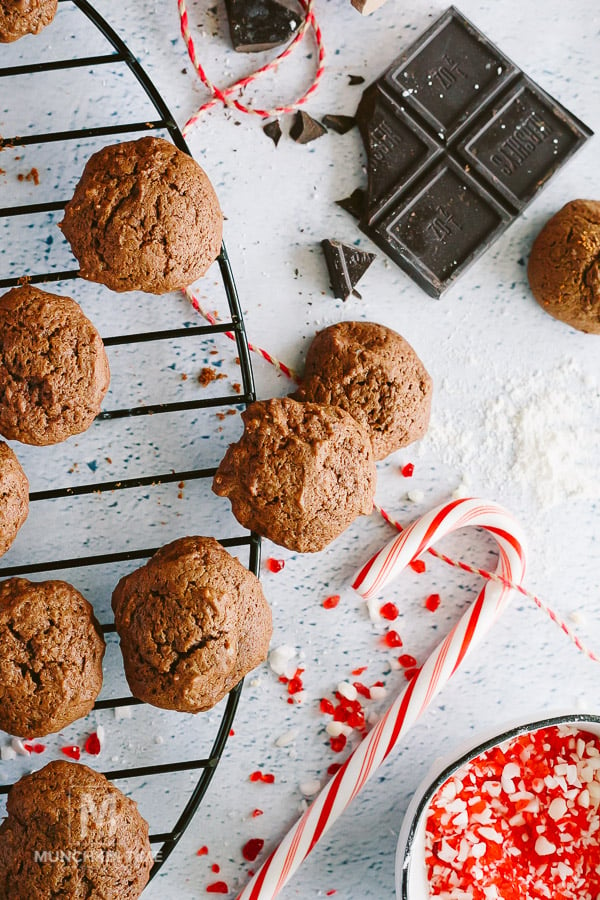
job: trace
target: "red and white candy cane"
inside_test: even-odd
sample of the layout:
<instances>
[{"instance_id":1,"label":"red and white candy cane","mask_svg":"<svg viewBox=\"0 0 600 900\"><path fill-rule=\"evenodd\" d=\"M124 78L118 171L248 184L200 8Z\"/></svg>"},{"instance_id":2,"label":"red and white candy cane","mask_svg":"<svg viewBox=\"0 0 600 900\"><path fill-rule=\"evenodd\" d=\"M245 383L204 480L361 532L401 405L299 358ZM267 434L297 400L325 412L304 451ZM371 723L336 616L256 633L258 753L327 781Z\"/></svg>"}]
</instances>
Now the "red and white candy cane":
<instances>
[{"instance_id":1,"label":"red and white candy cane","mask_svg":"<svg viewBox=\"0 0 600 900\"><path fill-rule=\"evenodd\" d=\"M318 795L315 800L238 896L238 900L270 900L275 897L310 852L396 746L438 692L459 667L470 649L481 640L506 606L511 589L507 584L490 581L485 584L478 597L448 635L432 653L417 675ZM499 561L496 571L505 581L520 584L525 570L524 543L521 528L508 512L497 505L474 499L459 499L436 508L415 522L373 557L357 574L352 585L365 599L380 591L414 559L451 531L469 526L482 528L494 536L499 548Z\"/></svg>"}]
</instances>

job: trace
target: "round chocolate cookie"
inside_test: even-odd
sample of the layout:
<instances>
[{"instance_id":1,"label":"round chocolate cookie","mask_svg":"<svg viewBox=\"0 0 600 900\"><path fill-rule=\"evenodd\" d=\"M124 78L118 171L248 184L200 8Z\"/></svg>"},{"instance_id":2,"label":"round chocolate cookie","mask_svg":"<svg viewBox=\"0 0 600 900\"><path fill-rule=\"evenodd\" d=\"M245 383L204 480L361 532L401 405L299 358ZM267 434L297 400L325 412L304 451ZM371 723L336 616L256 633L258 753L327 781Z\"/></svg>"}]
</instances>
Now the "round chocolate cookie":
<instances>
[{"instance_id":1,"label":"round chocolate cookie","mask_svg":"<svg viewBox=\"0 0 600 900\"><path fill-rule=\"evenodd\" d=\"M19 530L27 518L29 502L29 485L28 480L16 456L10 447L5 442L0 442L0 556L7 552L14 541Z\"/></svg>"},{"instance_id":2,"label":"round chocolate cookie","mask_svg":"<svg viewBox=\"0 0 600 900\"><path fill-rule=\"evenodd\" d=\"M432 381L421 361L409 343L392 329L374 323L345 321L318 332L308 350L304 378L300 387L293 395L296 399L339 406L347 411L369 432L373 447L374 458L378 460L422 437L427 429L431 410Z\"/></svg>"},{"instance_id":3,"label":"round chocolate cookie","mask_svg":"<svg viewBox=\"0 0 600 900\"><path fill-rule=\"evenodd\" d=\"M58 760L17 781L8 793L7 816L0 827L0 896L6 900L85 900L134 900L139 897L148 881L153 861L148 835L148 824L141 816L134 801L127 797L101 774L84 765Z\"/></svg>"},{"instance_id":4,"label":"round chocolate cookie","mask_svg":"<svg viewBox=\"0 0 600 900\"><path fill-rule=\"evenodd\" d=\"M90 157L72 199L67 205L61 227L80 265L81 276L120 292L138 290L160 294L185 287L203 275L219 254L222 240L222 215L215 192L205 172L191 157L163 138L147 137L106 147Z\"/></svg>"},{"instance_id":5,"label":"round chocolate cookie","mask_svg":"<svg viewBox=\"0 0 600 900\"><path fill-rule=\"evenodd\" d=\"M266 659L272 631L271 613L258 579L213 538L192 536L176 540L162 548L142 567L121 579L113 594L112 602L128 682L134 696L158 707L194 713L213 707L250 671Z\"/></svg>"},{"instance_id":6,"label":"round chocolate cookie","mask_svg":"<svg viewBox=\"0 0 600 900\"><path fill-rule=\"evenodd\" d=\"M341 407L299 402L289 397L252 403L242 414L245 429L241 439L229 447L214 478L212 491L230 499L234 516L242 525L292 550L309 553L321 550L335 538L359 515L372 513L376 481L376 472L368 432Z\"/></svg>"},{"instance_id":7,"label":"round chocolate cookie","mask_svg":"<svg viewBox=\"0 0 600 900\"><path fill-rule=\"evenodd\" d=\"M33 738L56 732L89 713L102 686L102 666L105 644L100 627L87 600L71 585L62 581L30 582L23 578L12 578L0 583L0 728L18 737Z\"/></svg>"},{"instance_id":8,"label":"round chocolate cookie","mask_svg":"<svg viewBox=\"0 0 600 900\"><path fill-rule=\"evenodd\" d=\"M6 43L15 41L28 34L38 34L42 29L53 21L56 13L58 0L0 0L0 42Z\"/></svg>"},{"instance_id":9,"label":"round chocolate cookie","mask_svg":"<svg viewBox=\"0 0 600 900\"><path fill-rule=\"evenodd\" d=\"M33 286L27 285L11 290L0 298L0 433L7 438L35 445L55 444L86 430L98 414L110 380L109 365L100 335L76 302L69 298L47 293Z\"/></svg>"},{"instance_id":10,"label":"round chocolate cookie","mask_svg":"<svg viewBox=\"0 0 600 900\"><path fill-rule=\"evenodd\" d=\"M549 220L537 237L532 247L528 265L528 278L533 295L540 305L552 316L583 332L600 334L600 201L575 200L568 203Z\"/></svg>"}]
</instances>

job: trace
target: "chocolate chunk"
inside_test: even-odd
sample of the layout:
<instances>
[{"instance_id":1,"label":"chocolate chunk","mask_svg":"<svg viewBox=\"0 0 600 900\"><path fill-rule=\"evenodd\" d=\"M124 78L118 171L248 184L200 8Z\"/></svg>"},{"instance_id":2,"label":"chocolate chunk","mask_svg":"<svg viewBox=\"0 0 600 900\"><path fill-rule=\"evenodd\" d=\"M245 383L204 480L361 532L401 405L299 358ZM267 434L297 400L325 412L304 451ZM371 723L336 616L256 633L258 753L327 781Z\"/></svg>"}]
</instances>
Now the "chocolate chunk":
<instances>
[{"instance_id":1,"label":"chocolate chunk","mask_svg":"<svg viewBox=\"0 0 600 900\"><path fill-rule=\"evenodd\" d=\"M323 125L328 129L340 134L344 134L351 130L356 124L356 119L352 116L332 114L328 114L322 118Z\"/></svg>"},{"instance_id":2,"label":"chocolate chunk","mask_svg":"<svg viewBox=\"0 0 600 900\"><path fill-rule=\"evenodd\" d=\"M352 86L363 84L365 80L364 76L349 75L349 85Z\"/></svg>"},{"instance_id":3,"label":"chocolate chunk","mask_svg":"<svg viewBox=\"0 0 600 900\"><path fill-rule=\"evenodd\" d=\"M359 294L354 290L355 286L375 259L377 255L359 249L353 245L349 245L333 239L323 239L321 243L329 271L334 297L344 300L352 293L360 298Z\"/></svg>"},{"instance_id":4,"label":"chocolate chunk","mask_svg":"<svg viewBox=\"0 0 600 900\"><path fill-rule=\"evenodd\" d=\"M280 128L279 120L275 119L267 123L263 126L263 130L266 135L273 141L276 148L282 135L281 126Z\"/></svg>"},{"instance_id":5,"label":"chocolate chunk","mask_svg":"<svg viewBox=\"0 0 600 900\"><path fill-rule=\"evenodd\" d=\"M300 24L300 17L275 0L226 0L226 7L233 47L236 52L256 52L270 49L288 41Z\"/></svg>"},{"instance_id":6,"label":"chocolate chunk","mask_svg":"<svg viewBox=\"0 0 600 900\"><path fill-rule=\"evenodd\" d=\"M359 220L362 216L365 208L365 202L366 196L364 190L360 188L356 188L349 197L344 198L334 202Z\"/></svg>"},{"instance_id":7,"label":"chocolate chunk","mask_svg":"<svg viewBox=\"0 0 600 900\"><path fill-rule=\"evenodd\" d=\"M320 123L303 110L297 110L295 118L289 133L291 138L296 142L302 144L308 143L320 137L327 132L327 129Z\"/></svg>"},{"instance_id":8,"label":"chocolate chunk","mask_svg":"<svg viewBox=\"0 0 600 900\"><path fill-rule=\"evenodd\" d=\"M359 226L430 295L438 296L505 230L557 170L593 132L535 84L452 6L363 93L356 117L368 157L368 186Z\"/></svg>"}]
</instances>

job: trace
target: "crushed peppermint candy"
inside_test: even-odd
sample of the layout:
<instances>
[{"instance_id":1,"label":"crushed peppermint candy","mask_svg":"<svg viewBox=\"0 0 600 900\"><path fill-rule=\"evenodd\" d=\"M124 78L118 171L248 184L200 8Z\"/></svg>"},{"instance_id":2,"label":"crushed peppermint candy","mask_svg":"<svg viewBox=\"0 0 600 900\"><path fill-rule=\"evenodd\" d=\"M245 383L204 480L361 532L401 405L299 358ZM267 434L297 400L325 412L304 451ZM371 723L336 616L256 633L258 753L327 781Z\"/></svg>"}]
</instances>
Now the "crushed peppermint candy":
<instances>
[{"instance_id":1,"label":"crushed peppermint candy","mask_svg":"<svg viewBox=\"0 0 600 900\"><path fill-rule=\"evenodd\" d=\"M273 573L278 573L284 568L285 564L285 560L281 559L277 559L270 557L266 559L265 565L268 570Z\"/></svg>"},{"instance_id":2,"label":"crushed peppermint candy","mask_svg":"<svg viewBox=\"0 0 600 900\"><path fill-rule=\"evenodd\" d=\"M206 893L225 894L229 894L229 889L227 883L223 881L217 881L206 886Z\"/></svg>"},{"instance_id":3,"label":"crushed peppermint candy","mask_svg":"<svg viewBox=\"0 0 600 900\"><path fill-rule=\"evenodd\" d=\"M295 649L288 645L282 645L270 651L269 656L269 665L273 672L278 675L283 675L287 677L293 677L296 667L293 660L296 655Z\"/></svg>"},{"instance_id":4,"label":"crushed peppermint candy","mask_svg":"<svg viewBox=\"0 0 600 900\"><path fill-rule=\"evenodd\" d=\"M259 770L251 773L248 779L253 782L274 783L275 779L274 774L270 773L264 773Z\"/></svg>"},{"instance_id":5,"label":"crushed peppermint candy","mask_svg":"<svg viewBox=\"0 0 600 900\"><path fill-rule=\"evenodd\" d=\"M84 747L86 753L93 755L99 755L102 748L102 741L104 734L102 726L99 726L97 731L91 733L86 740Z\"/></svg>"},{"instance_id":6,"label":"crushed peppermint candy","mask_svg":"<svg viewBox=\"0 0 600 900\"><path fill-rule=\"evenodd\" d=\"M414 463L408 463L401 467L401 476L408 478L413 476L414 470Z\"/></svg>"},{"instance_id":7,"label":"crushed peppermint candy","mask_svg":"<svg viewBox=\"0 0 600 900\"><path fill-rule=\"evenodd\" d=\"M322 605L326 609L332 609L338 606L341 598L339 594L334 594L336 595L331 595L325 598Z\"/></svg>"},{"instance_id":8,"label":"crushed peppermint candy","mask_svg":"<svg viewBox=\"0 0 600 900\"><path fill-rule=\"evenodd\" d=\"M245 860L251 862L255 861L262 850L265 842L264 839L258 838L252 838L245 843L242 849L242 854Z\"/></svg>"},{"instance_id":9,"label":"crushed peppermint candy","mask_svg":"<svg viewBox=\"0 0 600 900\"><path fill-rule=\"evenodd\" d=\"M600 895L600 737L568 726L545 728L517 737L485 752L461 768L442 785L431 802L426 823L425 856L431 896L486 900L594 900Z\"/></svg>"},{"instance_id":10,"label":"crushed peppermint candy","mask_svg":"<svg viewBox=\"0 0 600 900\"><path fill-rule=\"evenodd\" d=\"M61 752L68 757L74 760L79 760L81 755L81 751L79 745L70 745L61 748Z\"/></svg>"}]
</instances>

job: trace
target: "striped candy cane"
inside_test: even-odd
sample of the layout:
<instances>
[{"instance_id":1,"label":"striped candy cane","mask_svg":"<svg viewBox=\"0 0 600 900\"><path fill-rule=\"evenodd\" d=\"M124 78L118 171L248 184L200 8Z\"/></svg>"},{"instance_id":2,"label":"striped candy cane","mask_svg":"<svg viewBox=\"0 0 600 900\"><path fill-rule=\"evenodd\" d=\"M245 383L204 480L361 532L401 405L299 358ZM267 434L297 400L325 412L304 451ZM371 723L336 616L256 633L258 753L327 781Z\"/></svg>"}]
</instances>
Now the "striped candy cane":
<instances>
[{"instance_id":1,"label":"striped candy cane","mask_svg":"<svg viewBox=\"0 0 600 900\"><path fill-rule=\"evenodd\" d=\"M481 640L507 604L511 589L505 582L521 583L525 568L524 542L520 526L507 512L497 505L474 499L460 499L436 508L410 526L373 557L356 575L352 586L366 599L379 592L414 559L451 531L468 526L480 527L493 535L499 547L499 560L496 572L504 582L488 581L477 598L448 635L432 653L420 671L320 793L315 800L238 896L238 900L272 900L318 842L408 731L437 693L460 666L469 650Z\"/></svg>"}]
</instances>

